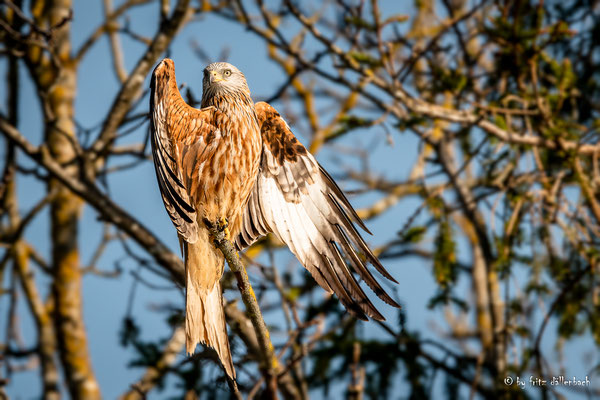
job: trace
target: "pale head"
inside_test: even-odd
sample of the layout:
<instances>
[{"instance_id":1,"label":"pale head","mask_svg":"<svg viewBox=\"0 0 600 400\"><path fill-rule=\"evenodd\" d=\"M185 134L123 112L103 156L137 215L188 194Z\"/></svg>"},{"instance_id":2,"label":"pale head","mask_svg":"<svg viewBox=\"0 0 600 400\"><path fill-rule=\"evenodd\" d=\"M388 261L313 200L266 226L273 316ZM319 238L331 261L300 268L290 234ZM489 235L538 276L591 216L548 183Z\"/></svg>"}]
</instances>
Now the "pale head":
<instances>
[{"instance_id":1,"label":"pale head","mask_svg":"<svg viewBox=\"0 0 600 400\"><path fill-rule=\"evenodd\" d=\"M237 68L231 64L224 62L217 62L209 65L204 69L203 84L203 98L224 94L245 94L249 96L250 92L245 78L242 72Z\"/></svg>"}]
</instances>

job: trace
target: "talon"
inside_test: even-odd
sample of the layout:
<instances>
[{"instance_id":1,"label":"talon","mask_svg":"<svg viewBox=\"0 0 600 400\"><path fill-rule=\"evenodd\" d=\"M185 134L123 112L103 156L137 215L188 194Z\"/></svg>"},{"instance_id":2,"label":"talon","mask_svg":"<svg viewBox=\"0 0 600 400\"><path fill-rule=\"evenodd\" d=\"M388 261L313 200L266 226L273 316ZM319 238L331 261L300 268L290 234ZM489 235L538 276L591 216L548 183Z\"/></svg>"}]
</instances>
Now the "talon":
<instances>
[{"instance_id":1,"label":"talon","mask_svg":"<svg viewBox=\"0 0 600 400\"><path fill-rule=\"evenodd\" d=\"M217 228L220 232L224 232L226 240L230 240L230 233L228 227L228 219L224 217L221 217L217 223Z\"/></svg>"},{"instance_id":2,"label":"talon","mask_svg":"<svg viewBox=\"0 0 600 400\"><path fill-rule=\"evenodd\" d=\"M219 231L223 231L223 230L227 229L228 225L228 219L225 217L221 217L217 222L217 227Z\"/></svg>"}]
</instances>

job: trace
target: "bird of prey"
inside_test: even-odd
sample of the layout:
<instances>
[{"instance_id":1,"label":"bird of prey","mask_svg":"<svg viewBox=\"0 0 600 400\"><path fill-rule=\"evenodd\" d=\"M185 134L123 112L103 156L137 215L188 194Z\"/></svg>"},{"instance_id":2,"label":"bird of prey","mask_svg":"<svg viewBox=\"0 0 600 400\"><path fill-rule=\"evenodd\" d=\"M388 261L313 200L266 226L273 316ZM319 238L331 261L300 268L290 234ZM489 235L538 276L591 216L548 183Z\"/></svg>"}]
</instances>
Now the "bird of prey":
<instances>
[{"instance_id":1,"label":"bird of prey","mask_svg":"<svg viewBox=\"0 0 600 400\"><path fill-rule=\"evenodd\" d=\"M246 248L263 235L273 232L290 249L323 289L336 295L350 313L362 320L384 318L368 298L355 278L354 272L385 302L396 307L400 307L384 290L365 266L368 261L387 279L396 282L374 255L356 229L354 223L370 233L333 179L297 139L279 113L270 105L264 102L254 103L244 75L233 65L222 62L210 64L204 70L201 109L192 108L182 99L176 83L174 62L168 58L157 64L152 76L150 104L152 153L159 187L165 207L178 233L185 262L186 288L186 305L185 324L187 353L193 353L198 343L203 343L215 349L229 377L236 378L226 330L220 281L224 268L224 256L214 247L207 228L207 222L225 228L239 250Z\"/></svg>"}]
</instances>

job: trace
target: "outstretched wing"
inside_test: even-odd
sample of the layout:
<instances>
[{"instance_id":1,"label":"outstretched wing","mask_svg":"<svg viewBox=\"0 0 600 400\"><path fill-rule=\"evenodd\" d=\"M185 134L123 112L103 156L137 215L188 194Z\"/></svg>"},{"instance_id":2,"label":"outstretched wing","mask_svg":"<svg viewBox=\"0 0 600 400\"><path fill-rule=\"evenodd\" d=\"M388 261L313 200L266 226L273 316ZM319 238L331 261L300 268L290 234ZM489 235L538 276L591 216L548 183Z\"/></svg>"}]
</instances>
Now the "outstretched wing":
<instances>
[{"instance_id":1,"label":"outstretched wing","mask_svg":"<svg viewBox=\"0 0 600 400\"><path fill-rule=\"evenodd\" d=\"M396 307L400 307L383 289L366 267L367 259L385 277L396 282L370 250L354 226L352 220L368 232L366 228L338 186L307 150L294 136L289 127L276 110L266 103L260 101L255 107L263 138L263 151L260 171L243 217L241 233L236 237L236 246L241 249L246 247L265 234L272 232L287 245L322 288L329 292L333 291L348 310L358 318L366 320L367 316L380 320L384 319L364 293L348 266L352 268L382 300Z\"/></svg>"},{"instance_id":2,"label":"outstretched wing","mask_svg":"<svg viewBox=\"0 0 600 400\"><path fill-rule=\"evenodd\" d=\"M172 221L182 238L190 243L196 242L198 235L196 219L196 211L190 195L190 191L194 177L193 173L195 164L211 137L215 135L216 128L210 123L214 110L199 110L187 105L181 96L176 83L174 65L171 60L165 59L155 69L152 76L150 102L152 152L158 183L165 207Z\"/></svg>"}]
</instances>

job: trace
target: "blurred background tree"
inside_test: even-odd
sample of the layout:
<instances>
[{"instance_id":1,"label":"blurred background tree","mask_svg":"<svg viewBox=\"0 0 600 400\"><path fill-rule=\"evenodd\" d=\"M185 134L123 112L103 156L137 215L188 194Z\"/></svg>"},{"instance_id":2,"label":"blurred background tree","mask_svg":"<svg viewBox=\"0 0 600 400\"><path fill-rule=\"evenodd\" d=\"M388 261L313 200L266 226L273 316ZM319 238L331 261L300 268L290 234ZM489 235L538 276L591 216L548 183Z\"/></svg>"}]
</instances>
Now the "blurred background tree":
<instances>
[{"instance_id":1,"label":"blurred background tree","mask_svg":"<svg viewBox=\"0 0 600 400\"><path fill-rule=\"evenodd\" d=\"M267 236L243 255L280 360L276 378L279 398L588 398L600 396L600 252L600 145L600 4L591 0L538 1L396 0L267 1L225 0L124 0L120 1L2 0L0 4L0 43L2 164L0 194L0 398L259 398L264 396L265 381L258 367L262 354L230 273L224 277L227 316L240 392L232 393L212 351L202 348L191 358L184 355L182 270L177 241L158 194L148 147L148 82L153 67L163 56L173 57L188 103L198 105L202 68L211 61L228 60L245 72L255 99L274 103L304 143L343 186L375 235L367 239L400 285L390 287L404 307L399 312L373 299L388 321L361 323L347 314L337 300L326 295L281 244ZM553 376L592 382L584 386L550 385Z\"/></svg>"}]
</instances>

